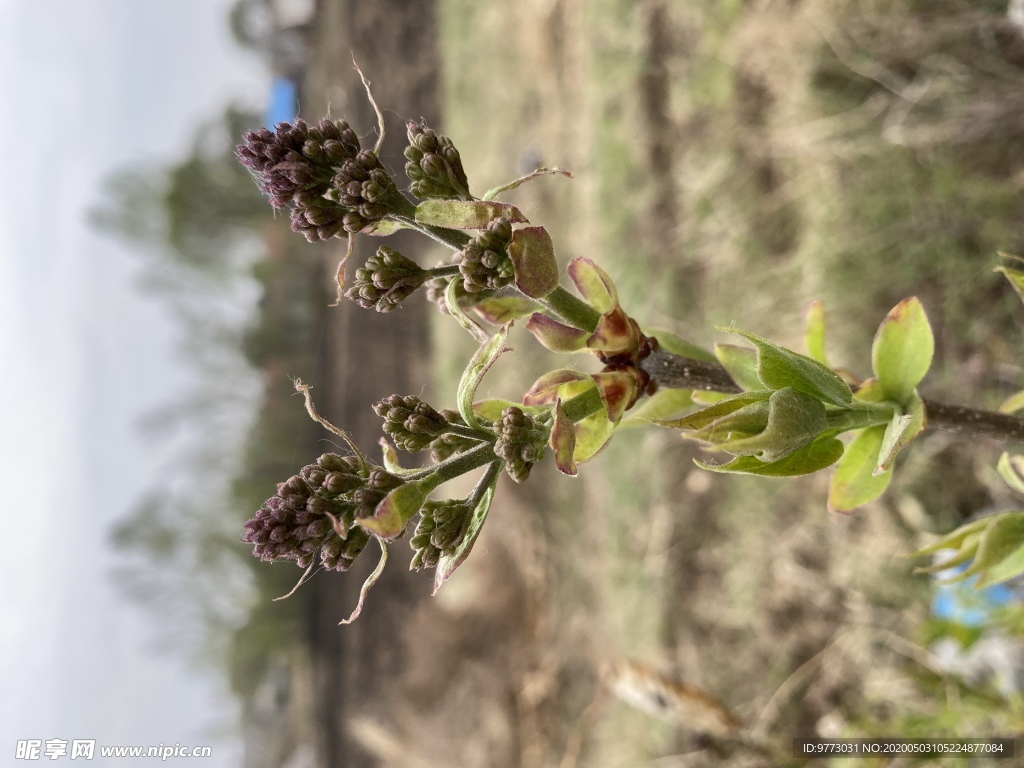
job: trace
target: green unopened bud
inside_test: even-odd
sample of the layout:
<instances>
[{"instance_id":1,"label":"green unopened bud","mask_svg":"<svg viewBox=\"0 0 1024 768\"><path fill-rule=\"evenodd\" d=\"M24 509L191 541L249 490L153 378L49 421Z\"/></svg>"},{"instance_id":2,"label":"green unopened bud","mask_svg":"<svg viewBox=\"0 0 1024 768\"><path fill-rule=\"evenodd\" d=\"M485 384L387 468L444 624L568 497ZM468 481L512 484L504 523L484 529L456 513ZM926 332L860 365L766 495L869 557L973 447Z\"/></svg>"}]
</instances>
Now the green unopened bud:
<instances>
[{"instance_id":1,"label":"green unopened bud","mask_svg":"<svg viewBox=\"0 0 1024 768\"><path fill-rule=\"evenodd\" d=\"M383 431L392 438L397 447L410 452L417 452L427 447L449 427L448 421L432 407L415 396L407 396L391 395L372 406L376 414L384 419Z\"/></svg>"},{"instance_id":2,"label":"green unopened bud","mask_svg":"<svg viewBox=\"0 0 1024 768\"><path fill-rule=\"evenodd\" d=\"M508 249L512 236L511 223L504 219L496 219L467 245L460 254L459 264L466 292L475 293L485 290L497 290L512 283L515 279L515 271L513 263L508 254Z\"/></svg>"},{"instance_id":3,"label":"green unopened bud","mask_svg":"<svg viewBox=\"0 0 1024 768\"><path fill-rule=\"evenodd\" d=\"M405 171L412 183L410 189L413 195L422 199L471 199L468 182L458 151L447 137L439 135L423 123L410 122L406 124L409 145L405 151L407 161Z\"/></svg>"},{"instance_id":4,"label":"green unopened bud","mask_svg":"<svg viewBox=\"0 0 1024 768\"><path fill-rule=\"evenodd\" d=\"M510 407L504 410L501 418L493 422L493 428L497 436L494 448L495 454L504 460L509 474L516 482L524 482L528 477L533 464L542 459L549 434L549 429L546 425L540 424L517 407Z\"/></svg>"},{"instance_id":5,"label":"green unopened bud","mask_svg":"<svg viewBox=\"0 0 1024 768\"><path fill-rule=\"evenodd\" d=\"M389 312L426 282L430 272L421 268L414 262L397 251L386 246L381 246L375 255L370 257L363 268L357 269L353 286L346 292L345 296L365 308L373 308L382 313Z\"/></svg>"},{"instance_id":6,"label":"green unopened bud","mask_svg":"<svg viewBox=\"0 0 1024 768\"><path fill-rule=\"evenodd\" d=\"M420 511L420 520L410 541L414 554L410 567L413 571L435 567L442 556L450 554L461 544L467 529L472 510L463 500L444 500L425 503Z\"/></svg>"}]
</instances>

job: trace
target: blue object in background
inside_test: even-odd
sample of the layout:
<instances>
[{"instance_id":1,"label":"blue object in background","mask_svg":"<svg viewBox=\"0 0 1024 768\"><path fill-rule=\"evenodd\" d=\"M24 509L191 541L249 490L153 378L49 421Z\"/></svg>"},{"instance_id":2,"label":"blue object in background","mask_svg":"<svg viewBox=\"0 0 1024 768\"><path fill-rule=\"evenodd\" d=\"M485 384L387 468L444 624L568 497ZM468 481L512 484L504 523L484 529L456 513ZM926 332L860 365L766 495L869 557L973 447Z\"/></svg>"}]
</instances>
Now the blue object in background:
<instances>
[{"instance_id":1,"label":"blue object in background","mask_svg":"<svg viewBox=\"0 0 1024 768\"><path fill-rule=\"evenodd\" d=\"M986 625L991 617L993 609L1010 603L1015 597L1014 591L1007 584L997 584L978 590L974 586L977 580L977 575L956 583L941 583L941 580L948 579L965 570L968 567L964 564L941 572L935 575L938 582L932 604L932 614L938 618L953 622L969 627L980 627Z\"/></svg>"},{"instance_id":2,"label":"blue object in background","mask_svg":"<svg viewBox=\"0 0 1024 768\"><path fill-rule=\"evenodd\" d=\"M281 122L293 122L298 114L298 90L297 85L293 80L283 77L275 77L271 83L270 100L265 114L264 121L266 127L271 129Z\"/></svg>"}]
</instances>

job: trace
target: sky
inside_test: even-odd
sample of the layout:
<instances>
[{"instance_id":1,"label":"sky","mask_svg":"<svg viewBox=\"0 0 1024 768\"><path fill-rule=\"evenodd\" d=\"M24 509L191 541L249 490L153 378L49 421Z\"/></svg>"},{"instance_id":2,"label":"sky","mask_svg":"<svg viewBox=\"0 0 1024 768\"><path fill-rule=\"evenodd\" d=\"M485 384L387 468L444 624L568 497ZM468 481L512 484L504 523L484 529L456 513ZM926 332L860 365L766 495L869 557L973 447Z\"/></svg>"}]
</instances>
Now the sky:
<instances>
[{"instance_id":1,"label":"sky","mask_svg":"<svg viewBox=\"0 0 1024 768\"><path fill-rule=\"evenodd\" d=\"M195 382L178 352L180 337L169 312L139 287L140 259L129 247L89 228L87 212L99 202L99 185L113 170L136 161L168 162L184 154L197 124L215 117L231 99L262 108L270 77L263 66L231 42L225 19L230 0L178 0L172 4L127 0L0 0L0 145L6 150L0 195L0 478L5 498L0 583L0 754L14 755L18 739L95 739L98 745L194 744L215 747L209 766L238 764L237 706L218 677L201 673L182 657L153 649L159 630L153 617L125 600L115 581L116 560L109 542L110 527L129 512L166 463L166 451L140 433L139 423L145 415L175 400Z\"/></svg>"}]
</instances>

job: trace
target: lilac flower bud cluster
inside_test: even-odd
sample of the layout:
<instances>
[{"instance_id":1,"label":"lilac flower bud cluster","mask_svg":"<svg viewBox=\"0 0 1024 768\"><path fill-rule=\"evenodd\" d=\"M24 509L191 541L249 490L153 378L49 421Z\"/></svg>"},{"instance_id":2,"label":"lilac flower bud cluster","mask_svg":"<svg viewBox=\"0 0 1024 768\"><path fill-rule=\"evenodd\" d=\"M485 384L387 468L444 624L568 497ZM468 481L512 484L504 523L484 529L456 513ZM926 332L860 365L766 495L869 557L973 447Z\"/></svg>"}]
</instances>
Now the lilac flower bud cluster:
<instances>
[{"instance_id":1,"label":"lilac flower bud cluster","mask_svg":"<svg viewBox=\"0 0 1024 768\"><path fill-rule=\"evenodd\" d=\"M422 199L432 198L449 199L472 199L468 189L468 182L458 151L447 137L438 134L423 123L408 121L407 126L408 146L404 152L407 160L405 171L412 183L410 191L413 195Z\"/></svg>"},{"instance_id":2,"label":"lilac flower bud cluster","mask_svg":"<svg viewBox=\"0 0 1024 768\"><path fill-rule=\"evenodd\" d=\"M375 255L367 259L364 267L357 270L353 286L345 293L346 297L365 308L373 308L382 313L390 312L424 283L429 276L428 272L397 251L386 246L380 246Z\"/></svg>"},{"instance_id":3,"label":"lilac flower bud cluster","mask_svg":"<svg viewBox=\"0 0 1024 768\"><path fill-rule=\"evenodd\" d=\"M497 436L493 452L505 461L508 474L518 483L524 482L528 477L533 464L540 460L543 456L549 433L549 429L515 406L504 409L501 418L493 422L493 428Z\"/></svg>"},{"instance_id":4,"label":"lilac flower bud cluster","mask_svg":"<svg viewBox=\"0 0 1024 768\"><path fill-rule=\"evenodd\" d=\"M383 431L388 434L399 448L411 452L417 452L427 447L450 426L448 421L432 407L415 396L401 396L396 394L385 398L373 406L374 412L384 420Z\"/></svg>"},{"instance_id":5,"label":"lilac flower bud cluster","mask_svg":"<svg viewBox=\"0 0 1024 768\"><path fill-rule=\"evenodd\" d=\"M263 504L254 517L247 522L242 540L254 545L253 554L263 560L292 559L301 567L309 567L318 552L324 569L346 571L369 541L369 534L356 524L359 518L369 517L387 492L401 484L402 480L378 468L364 469L356 458L327 453L278 486L277 493Z\"/></svg>"},{"instance_id":6,"label":"lilac flower bud cluster","mask_svg":"<svg viewBox=\"0 0 1024 768\"><path fill-rule=\"evenodd\" d=\"M363 231L382 219L391 209L398 193L396 185L373 152L361 149L359 139L347 122L323 119L315 127L297 119L294 124L280 122L274 131L263 129L247 132L237 150L239 161L254 172L260 187L276 208L290 206L292 229L301 233L311 242Z\"/></svg>"},{"instance_id":7,"label":"lilac flower bud cluster","mask_svg":"<svg viewBox=\"0 0 1024 768\"><path fill-rule=\"evenodd\" d=\"M443 500L445 501L428 502L421 508L419 522L410 541L414 553L410 566L411 571L436 567L441 557L454 552L465 536L472 510L466 503L460 500Z\"/></svg>"},{"instance_id":8,"label":"lilac flower bud cluster","mask_svg":"<svg viewBox=\"0 0 1024 768\"><path fill-rule=\"evenodd\" d=\"M464 287L467 292L476 293L485 290L497 290L512 283L515 277L513 264L508 254L508 249L512 236L512 224L506 219L498 218L493 221L463 249L459 255L460 271L464 279Z\"/></svg>"}]
</instances>

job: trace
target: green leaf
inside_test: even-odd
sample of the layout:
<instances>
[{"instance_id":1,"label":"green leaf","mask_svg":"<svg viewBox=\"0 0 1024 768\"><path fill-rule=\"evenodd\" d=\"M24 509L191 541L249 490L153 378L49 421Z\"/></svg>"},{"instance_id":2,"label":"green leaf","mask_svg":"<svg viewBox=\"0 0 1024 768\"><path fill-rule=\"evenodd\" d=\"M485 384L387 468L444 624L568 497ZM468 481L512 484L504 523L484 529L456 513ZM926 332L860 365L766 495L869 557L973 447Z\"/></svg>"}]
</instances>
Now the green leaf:
<instances>
[{"instance_id":1,"label":"green leaf","mask_svg":"<svg viewBox=\"0 0 1024 768\"><path fill-rule=\"evenodd\" d=\"M1000 475L1009 486L1016 491L1024 494L1024 456L1014 455L1004 452L1001 456L997 464L997 470Z\"/></svg>"},{"instance_id":2,"label":"green leaf","mask_svg":"<svg viewBox=\"0 0 1024 768\"><path fill-rule=\"evenodd\" d=\"M589 389L596 385L589 375L569 369L557 369L541 375L524 395L523 400L524 405L540 405L554 403L560 399L568 399Z\"/></svg>"},{"instance_id":3,"label":"green leaf","mask_svg":"<svg viewBox=\"0 0 1024 768\"><path fill-rule=\"evenodd\" d=\"M1002 561L987 568L980 576L976 588L982 588L1006 581L1019 575L1024 572L1024 543L1005 557Z\"/></svg>"},{"instance_id":4,"label":"green leaf","mask_svg":"<svg viewBox=\"0 0 1024 768\"><path fill-rule=\"evenodd\" d=\"M478 538L485 522L492 502L502 465L499 461L489 465L470 497L479 499L474 508L467 525L466 533L457 547L450 553L441 556L435 571L434 588L433 592L435 596L441 587L467 558Z\"/></svg>"},{"instance_id":5,"label":"green leaf","mask_svg":"<svg viewBox=\"0 0 1024 768\"><path fill-rule=\"evenodd\" d=\"M959 527L950 533L938 539L929 545L918 550L910 556L919 557L935 553L944 549L950 549L957 550L971 546L971 542L967 540L972 536L979 536L984 529L992 523L994 519L1010 513L1003 513L1003 515L985 517Z\"/></svg>"},{"instance_id":6,"label":"green leaf","mask_svg":"<svg viewBox=\"0 0 1024 768\"><path fill-rule=\"evenodd\" d=\"M473 403L473 409L476 416L486 424L490 424L501 417L504 410L510 407L516 407L530 415L538 415L549 411L549 407L535 407L501 399L488 399Z\"/></svg>"},{"instance_id":7,"label":"green leaf","mask_svg":"<svg viewBox=\"0 0 1024 768\"><path fill-rule=\"evenodd\" d=\"M804 308L805 346L808 356L824 365L828 366L825 350L825 319L823 303L819 300L815 300L808 303Z\"/></svg>"},{"instance_id":8,"label":"green leaf","mask_svg":"<svg viewBox=\"0 0 1024 768\"><path fill-rule=\"evenodd\" d=\"M982 572L999 564L1024 544L1024 513L1011 513L992 517L991 523L982 534L973 563L965 572L966 577Z\"/></svg>"},{"instance_id":9,"label":"green leaf","mask_svg":"<svg viewBox=\"0 0 1024 768\"><path fill-rule=\"evenodd\" d=\"M887 427L883 424L859 431L846 449L835 469L831 478L828 498L828 506L831 511L847 513L878 498L887 488L891 480L892 474L891 470L875 476L874 471L876 467Z\"/></svg>"},{"instance_id":10,"label":"green leaf","mask_svg":"<svg viewBox=\"0 0 1024 768\"><path fill-rule=\"evenodd\" d=\"M573 458L576 463L583 463L590 460L600 452L608 443L617 427L615 423L609 420L606 411L602 409L586 417L575 424L576 442Z\"/></svg>"},{"instance_id":11,"label":"green leaf","mask_svg":"<svg viewBox=\"0 0 1024 768\"><path fill-rule=\"evenodd\" d=\"M387 237L403 229L409 229L412 227L408 223L392 218L384 218L378 222L368 231L364 230L364 234L381 237Z\"/></svg>"},{"instance_id":12,"label":"green leaf","mask_svg":"<svg viewBox=\"0 0 1024 768\"><path fill-rule=\"evenodd\" d=\"M703 390L693 390L691 393L691 399L695 405L708 406L712 405L727 399L731 396L727 393L716 392Z\"/></svg>"},{"instance_id":13,"label":"green leaf","mask_svg":"<svg viewBox=\"0 0 1024 768\"><path fill-rule=\"evenodd\" d=\"M903 406L907 404L915 389L929 369L934 351L934 341L930 325L921 303L915 296L902 301L890 311L879 327L872 348L872 364L874 372L887 398Z\"/></svg>"},{"instance_id":14,"label":"green leaf","mask_svg":"<svg viewBox=\"0 0 1024 768\"><path fill-rule=\"evenodd\" d=\"M658 390L655 394L640 401L636 407L628 411L621 424L622 427L636 425L668 419L691 406L693 402L690 390L664 388Z\"/></svg>"},{"instance_id":15,"label":"green leaf","mask_svg":"<svg viewBox=\"0 0 1024 768\"><path fill-rule=\"evenodd\" d=\"M504 326L485 342L481 346L471 359L461 378L457 393L457 408L468 426L474 429L481 429L480 424L473 409L473 400L477 389L484 376L496 360L506 349L506 341L512 322Z\"/></svg>"},{"instance_id":16,"label":"green leaf","mask_svg":"<svg viewBox=\"0 0 1024 768\"><path fill-rule=\"evenodd\" d=\"M451 316L455 318L461 326L479 342L484 343L491 338L490 334L464 311L458 302L457 291L462 278L456 278L449 281L445 294L445 304Z\"/></svg>"},{"instance_id":17,"label":"green leaf","mask_svg":"<svg viewBox=\"0 0 1024 768\"><path fill-rule=\"evenodd\" d=\"M1024 302L1024 272L1010 267L1001 266L994 269L994 271L1002 273L1010 283L1020 299ZM1005 257L1008 254L999 254Z\"/></svg>"},{"instance_id":18,"label":"green leaf","mask_svg":"<svg viewBox=\"0 0 1024 768\"><path fill-rule=\"evenodd\" d=\"M406 483L392 490L376 507L372 516L367 518L358 518L356 522L363 528L381 538L387 540L392 540L401 534L409 520L419 511L433 487L432 477L421 481Z\"/></svg>"},{"instance_id":19,"label":"green leaf","mask_svg":"<svg viewBox=\"0 0 1024 768\"><path fill-rule=\"evenodd\" d=\"M419 468L405 468L401 466L398 455L395 449L386 438L381 437L378 442L382 449L383 459L383 465L386 470L391 473L400 476L412 474L418 472Z\"/></svg>"},{"instance_id":20,"label":"green leaf","mask_svg":"<svg viewBox=\"0 0 1024 768\"><path fill-rule=\"evenodd\" d=\"M537 305L531 300L524 297L509 296L505 297L498 297L482 300L473 305L472 309L486 321L494 325L502 325L509 321L532 315L536 310Z\"/></svg>"},{"instance_id":21,"label":"green leaf","mask_svg":"<svg viewBox=\"0 0 1024 768\"><path fill-rule=\"evenodd\" d=\"M561 175L571 179L575 177L571 172L557 168L549 168L542 167L509 183L490 189L483 195L482 199L486 201L494 200L496 197L504 192L513 190L525 183L542 176L551 175Z\"/></svg>"},{"instance_id":22,"label":"green leaf","mask_svg":"<svg viewBox=\"0 0 1024 768\"><path fill-rule=\"evenodd\" d=\"M1024 391L1020 391L1006 399L999 407L999 412L1011 414L1024 410Z\"/></svg>"},{"instance_id":23,"label":"green leaf","mask_svg":"<svg viewBox=\"0 0 1024 768\"><path fill-rule=\"evenodd\" d=\"M885 394L880 383L875 378L871 377L862 381L854 395L854 399L861 402L878 403L886 401Z\"/></svg>"},{"instance_id":24,"label":"green leaf","mask_svg":"<svg viewBox=\"0 0 1024 768\"><path fill-rule=\"evenodd\" d=\"M556 467L563 473L570 476L577 476L577 468L574 458L576 443L576 435L575 426L565 413L560 402L556 402L554 410L555 414L551 432L549 438L549 444L554 452Z\"/></svg>"},{"instance_id":25,"label":"green leaf","mask_svg":"<svg viewBox=\"0 0 1024 768\"><path fill-rule=\"evenodd\" d=\"M923 403L914 392L911 397L917 404L913 406L913 411L902 415L896 413L886 427L874 474L879 475L891 469L898 453L923 429L924 417Z\"/></svg>"},{"instance_id":26,"label":"green leaf","mask_svg":"<svg viewBox=\"0 0 1024 768\"><path fill-rule=\"evenodd\" d=\"M525 295L534 299L540 299L552 292L559 284L559 274L552 241L546 229L538 226L514 230L508 250L509 257L513 262L516 286Z\"/></svg>"},{"instance_id":27,"label":"green leaf","mask_svg":"<svg viewBox=\"0 0 1024 768\"><path fill-rule=\"evenodd\" d=\"M842 406L852 401L852 391L842 378L831 369L815 360L779 346L751 333L723 328L721 330L737 334L754 344L758 354L757 373L762 383L770 389L777 390L789 387L831 404Z\"/></svg>"},{"instance_id":28,"label":"green leaf","mask_svg":"<svg viewBox=\"0 0 1024 768\"><path fill-rule=\"evenodd\" d=\"M570 262L567 268L567 273L581 295L588 304L598 312L602 314L607 313L618 304L617 292L614 283L608 274L589 258L579 257Z\"/></svg>"},{"instance_id":29,"label":"green leaf","mask_svg":"<svg viewBox=\"0 0 1024 768\"><path fill-rule=\"evenodd\" d=\"M983 531L976 531L965 536L955 554L939 562L935 562L931 565L914 569L914 573L941 573L956 567L971 560L975 556ZM955 581L965 578L964 573L958 573L947 581Z\"/></svg>"},{"instance_id":30,"label":"green leaf","mask_svg":"<svg viewBox=\"0 0 1024 768\"><path fill-rule=\"evenodd\" d=\"M652 422L664 427L692 430L698 430L725 415L752 403L767 401L771 397L771 392L764 390L752 392L747 392L734 395L701 410L675 419L665 420L652 420Z\"/></svg>"},{"instance_id":31,"label":"green leaf","mask_svg":"<svg viewBox=\"0 0 1024 768\"><path fill-rule=\"evenodd\" d=\"M826 419L824 407L818 399L790 388L785 388L772 393L768 405L767 424L759 434L730 440L717 444L715 448L739 455L755 456L765 463L773 463L809 444L826 429ZM717 422L710 426L716 427Z\"/></svg>"},{"instance_id":32,"label":"green leaf","mask_svg":"<svg viewBox=\"0 0 1024 768\"><path fill-rule=\"evenodd\" d=\"M585 349L590 333L562 324L548 316L540 313L534 313L527 322L525 328L546 348L555 352L573 352Z\"/></svg>"},{"instance_id":33,"label":"green leaf","mask_svg":"<svg viewBox=\"0 0 1024 768\"><path fill-rule=\"evenodd\" d=\"M644 331L646 336L655 338L661 348L675 355L688 358L710 362L715 362L716 358L714 354L696 345L669 331L660 329L654 329L650 331Z\"/></svg>"},{"instance_id":34,"label":"green leaf","mask_svg":"<svg viewBox=\"0 0 1024 768\"><path fill-rule=\"evenodd\" d=\"M813 473L832 465L843 455L844 450L842 442L831 437L822 437L787 456L774 462L766 463L749 456L739 457L725 464L714 465L696 461L697 465L708 470L723 473L732 473L749 474L774 477L783 477L803 475Z\"/></svg>"},{"instance_id":35,"label":"green leaf","mask_svg":"<svg viewBox=\"0 0 1024 768\"><path fill-rule=\"evenodd\" d=\"M740 388L746 391L753 391L766 389L757 375L757 353L751 349L734 345L715 343L714 348L715 356Z\"/></svg>"},{"instance_id":36,"label":"green leaf","mask_svg":"<svg viewBox=\"0 0 1024 768\"><path fill-rule=\"evenodd\" d=\"M484 229L495 219L503 217L508 219L513 223L529 223L526 218L519 209L512 205L498 202L439 199L423 200L416 206L415 221L427 225L459 230Z\"/></svg>"}]
</instances>

